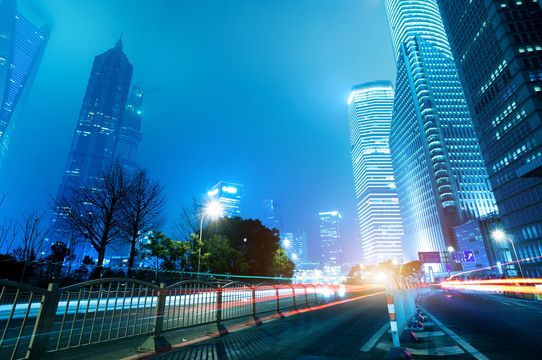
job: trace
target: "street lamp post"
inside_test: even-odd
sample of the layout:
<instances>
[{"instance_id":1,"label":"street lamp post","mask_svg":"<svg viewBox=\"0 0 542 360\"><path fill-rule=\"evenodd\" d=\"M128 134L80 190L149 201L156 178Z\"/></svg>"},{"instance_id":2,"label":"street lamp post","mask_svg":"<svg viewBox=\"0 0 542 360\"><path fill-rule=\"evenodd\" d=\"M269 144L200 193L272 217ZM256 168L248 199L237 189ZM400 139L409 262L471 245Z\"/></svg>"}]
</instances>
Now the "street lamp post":
<instances>
[{"instance_id":1,"label":"street lamp post","mask_svg":"<svg viewBox=\"0 0 542 360\"><path fill-rule=\"evenodd\" d=\"M518 257L516 249L513 241L507 236L505 232L499 229L492 231L492 236L496 241L508 240L512 246L514 252L521 276L523 279L524 277L524 273L523 273L519 257Z\"/></svg>"},{"instance_id":2,"label":"street lamp post","mask_svg":"<svg viewBox=\"0 0 542 360\"><path fill-rule=\"evenodd\" d=\"M214 200L207 203L204 208L201 215L200 227L199 240L203 243L202 237L203 223L206 216L213 218L217 218L223 215L223 208L219 201ZM201 246L199 246L198 251L198 269L197 267L198 278L200 278L201 253Z\"/></svg>"}]
</instances>

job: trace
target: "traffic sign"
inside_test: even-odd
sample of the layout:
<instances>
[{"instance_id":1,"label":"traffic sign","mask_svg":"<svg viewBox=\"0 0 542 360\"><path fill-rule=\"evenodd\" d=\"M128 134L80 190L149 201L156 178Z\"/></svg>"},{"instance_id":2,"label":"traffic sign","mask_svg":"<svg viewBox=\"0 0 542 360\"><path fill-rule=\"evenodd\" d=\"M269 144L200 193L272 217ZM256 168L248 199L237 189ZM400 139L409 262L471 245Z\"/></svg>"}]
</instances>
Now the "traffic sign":
<instances>
[{"instance_id":1,"label":"traffic sign","mask_svg":"<svg viewBox=\"0 0 542 360\"><path fill-rule=\"evenodd\" d=\"M418 252L420 262L423 263L441 263L440 252Z\"/></svg>"},{"instance_id":2,"label":"traffic sign","mask_svg":"<svg viewBox=\"0 0 542 360\"><path fill-rule=\"evenodd\" d=\"M475 263L476 261L474 253L474 251L470 250L466 251L456 251L452 252L452 258L455 263Z\"/></svg>"}]
</instances>

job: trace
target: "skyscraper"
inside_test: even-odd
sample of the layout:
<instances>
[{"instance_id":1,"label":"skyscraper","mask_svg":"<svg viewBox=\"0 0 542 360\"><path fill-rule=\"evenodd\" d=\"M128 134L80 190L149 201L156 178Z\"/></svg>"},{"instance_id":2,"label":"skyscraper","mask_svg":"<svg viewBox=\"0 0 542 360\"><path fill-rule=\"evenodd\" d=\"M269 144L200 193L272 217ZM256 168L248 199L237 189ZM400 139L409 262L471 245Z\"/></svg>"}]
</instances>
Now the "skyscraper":
<instances>
[{"instance_id":1,"label":"skyscraper","mask_svg":"<svg viewBox=\"0 0 542 360\"><path fill-rule=\"evenodd\" d=\"M515 241L519 258L532 258L522 264L525 274L534 277L542 277L542 165L542 12L540 0L498 1L438 0L467 99L502 220L502 224L510 240Z\"/></svg>"},{"instance_id":2,"label":"skyscraper","mask_svg":"<svg viewBox=\"0 0 542 360\"><path fill-rule=\"evenodd\" d=\"M350 130L351 151L360 234L364 264L371 265L393 259L403 262L403 255L401 247L401 240L403 232L398 200L388 142L393 106L394 92L390 81L375 81L353 87L348 103Z\"/></svg>"},{"instance_id":3,"label":"skyscraper","mask_svg":"<svg viewBox=\"0 0 542 360\"><path fill-rule=\"evenodd\" d=\"M385 6L397 63L396 89L390 136L390 148L405 234L403 248L406 261L417 260L419 251L445 251L448 246L453 245L453 227L465 222L497 211L474 129L444 30L436 0L385 0Z\"/></svg>"},{"instance_id":4,"label":"skyscraper","mask_svg":"<svg viewBox=\"0 0 542 360\"><path fill-rule=\"evenodd\" d=\"M125 109L120 126L118 141L116 147L115 158L119 163L127 172L132 173L139 167L136 159L139 143L142 137L140 132L141 124L141 112L143 96L143 93L140 88L136 86L133 86L128 96Z\"/></svg>"},{"instance_id":5,"label":"skyscraper","mask_svg":"<svg viewBox=\"0 0 542 360\"><path fill-rule=\"evenodd\" d=\"M208 191L209 198L219 201L223 208L224 216L233 217L237 217L241 216L241 211L240 209L242 193L243 189L243 185L236 184L223 181L218 182L212 189Z\"/></svg>"},{"instance_id":6,"label":"skyscraper","mask_svg":"<svg viewBox=\"0 0 542 360\"><path fill-rule=\"evenodd\" d=\"M295 263L297 264L308 261L307 246L307 236L305 231L301 230L298 230L294 232L286 232L280 236L282 248L286 251L287 256Z\"/></svg>"},{"instance_id":7,"label":"skyscraper","mask_svg":"<svg viewBox=\"0 0 542 360\"><path fill-rule=\"evenodd\" d=\"M100 180L102 171L113 165L115 160L115 153L121 131L121 123L129 91L133 68L122 50L122 37L117 43L115 47L96 57L94 61L68 158L57 196L58 199L65 198L69 199L73 190L82 185L94 185ZM62 236L56 226L56 221L63 216L62 209L57 209L52 221L52 228L57 236Z\"/></svg>"},{"instance_id":8,"label":"skyscraper","mask_svg":"<svg viewBox=\"0 0 542 360\"><path fill-rule=\"evenodd\" d=\"M6 155L12 134L16 127L17 121L20 117L49 38L51 27L51 21L38 6L29 0L2 0L0 4L0 166Z\"/></svg>"},{"instance_id":9,"label":"skyscraper","mask_svg":"<svg viewBox=\"0 0 542 360\"><path fill-rule=\"evenodd\" d=\"M264 218L262 222L265 226L271 229L277 229L281 233L283 229L282 219L282 215L280 210L280 206L278 202L272 199L268 199L263 202L264 212Z\"/></svg>"},{"instance_id":10,"label":"skyscraper","mask_svg":"<svg viewBox=\"0 0 542 360\"><path fill-rule=\"evenodd\" d=\"M320 212L319 214L321 222L320 225L321 255L321 261L330 265L335 265L339 263L340 250L339 245L341 233L340 232L340 224L341 216L338 211L331 211L329 212Z\"/></svg>"},{"instance_id":11,"label":"skyscraper","mask_svg":"<svg viewBox=\"0 0 542 360\"><path fill-rule=\"evenodd\" d=\"M60 188L59 193L66 196L71 189L82 184L91 184L99 179L102 170L112 165L115 158L115 152L121 129L121 121L124 111L132 77L133 67L122 50L122 37L117 43L115 47L96 57L94 61L75 132Z\"/></svg>"}]
</instances>

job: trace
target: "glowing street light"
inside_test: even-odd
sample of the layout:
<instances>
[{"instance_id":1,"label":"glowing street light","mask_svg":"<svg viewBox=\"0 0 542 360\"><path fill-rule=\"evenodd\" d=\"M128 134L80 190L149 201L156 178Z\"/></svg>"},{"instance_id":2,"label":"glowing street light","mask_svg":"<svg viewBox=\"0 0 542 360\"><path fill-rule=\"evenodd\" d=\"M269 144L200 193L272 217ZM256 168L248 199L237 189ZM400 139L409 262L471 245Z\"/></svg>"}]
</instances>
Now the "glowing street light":
<instances>
[{"instance_id":1,"label":"glowing street light","mask_svg":"<svg viewBox=\"0 0 542 360\"><path fill-rule=\"evenodd\" d=\"M519 257L518 257L514 243L506 234L503 230L499 229L495 229L497 230L492 231L491 236L494 239L500 242L504 240L508 240L511 244L517 261L516 261L519 267L520 273L522 278L524 278L524 276L521 265Z\"/></svg>"},{"instance_id":2,"label":"glowing street light","mask_svg":"<svg viewBox=\"0 0 542 360\"><path fill-rule=\"evenodd\" d=\"M199 240L203 243L202 235L203 223L206 216L212 219L216 219L222 216L224 211L222 204L217 200L213 200L207 203L206 203L201 216L200 229ZM198 267L197 271L199 279L200 275L201 253L201 245L198 250Z\"/></svg>"}]
</instances>

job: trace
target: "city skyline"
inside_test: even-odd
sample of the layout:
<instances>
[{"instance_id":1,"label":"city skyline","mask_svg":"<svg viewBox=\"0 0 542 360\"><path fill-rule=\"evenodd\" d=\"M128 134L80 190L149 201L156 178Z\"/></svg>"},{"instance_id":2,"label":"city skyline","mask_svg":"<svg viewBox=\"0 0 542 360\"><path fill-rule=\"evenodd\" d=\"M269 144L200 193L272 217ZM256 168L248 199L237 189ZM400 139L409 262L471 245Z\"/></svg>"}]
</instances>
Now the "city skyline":
<instances>
[{"instance_id":1,"label":"city skyline","mask_svg":"<svg viewBox=\"0 0 542 360\"><path fill-rule=\"evenodd\" d=\"M169 232L184 207L190 207L193 196L202 196L221 178L246 185L246 217L262 217L261 200L272 198L280 201L286 229L306 228L308 241L312 244L319 239L318 210L324 208L338 208L343 215L345 235L355 238L355 214L351 168L348 146L348 127L343 118L351 83L371 81L376 73L381 78L394 78L393 58L380 2L348 1L340 5L323 3L307 12L307 3L274 2L264 16L270 26L261 27L261 5L245 0L230 6L217 2L215 11L211 13L201 5L170 2L171 9L165 13L142 2L84 2L61 5L54 1L41 1L53 18L55 25L19 129L12 143L5 170L10 176L0 176L0 190L7 195L0 209L0 216L18 217L21 212L36 208L48 210L51 195L57 191L94 56L107 50L123 34L124 49L134 67L134 81L146 95L142 113L142 140L139 146L138 163L166 186L168 224L164 230ZM158 12L162 21L144 29L139 26ZM367 57L364 48L380 47L373 57ZM360 27L358 14L367 14L368 22ZM368 35L371 28L379 28L380 39ZM162 24L179 24L179 13L186 19L179 28ZM212 97L213 90L226 89L220 97ZM331 32L320 25L322 21L329 22ZM95 18L102 18L99 29L94 22ZM326 174L322 177L322 164L326 165ZM61 96L50 98L52 90ZM371 73L362 69L373 67Z\"/></svg>"}]
</instances>

